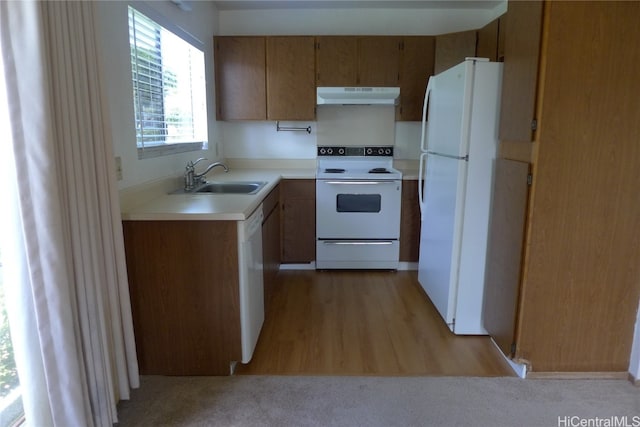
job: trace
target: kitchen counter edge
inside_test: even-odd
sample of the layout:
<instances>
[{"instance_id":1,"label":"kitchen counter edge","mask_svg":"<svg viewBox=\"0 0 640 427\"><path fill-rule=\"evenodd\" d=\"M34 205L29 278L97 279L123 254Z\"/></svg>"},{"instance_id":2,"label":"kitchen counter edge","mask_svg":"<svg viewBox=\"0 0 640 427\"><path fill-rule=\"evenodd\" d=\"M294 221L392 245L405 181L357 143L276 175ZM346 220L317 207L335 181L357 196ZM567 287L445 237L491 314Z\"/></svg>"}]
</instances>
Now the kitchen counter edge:
<instances>
[{"instance_id":1,"label":"kitchen counter edge","mask_svg":"<svg viewBox=\"0 0 640 427\"><path fill-rule=\"evenodd\" d=\"M128 207L123 206L121 216L123 221L182 221L186 220L199 221L223 220L238 221L246 220L260 205L264 199L277 184L283 179L315 179L315 169L251 170L233 169L228 173L216 173L209 176L207 181L263 181L267 184L257 193L253 195L239 194L168 194L165 190L155 196L147 197L143 193L136 196L145 201Z\"/></svg>"}]
</instances>

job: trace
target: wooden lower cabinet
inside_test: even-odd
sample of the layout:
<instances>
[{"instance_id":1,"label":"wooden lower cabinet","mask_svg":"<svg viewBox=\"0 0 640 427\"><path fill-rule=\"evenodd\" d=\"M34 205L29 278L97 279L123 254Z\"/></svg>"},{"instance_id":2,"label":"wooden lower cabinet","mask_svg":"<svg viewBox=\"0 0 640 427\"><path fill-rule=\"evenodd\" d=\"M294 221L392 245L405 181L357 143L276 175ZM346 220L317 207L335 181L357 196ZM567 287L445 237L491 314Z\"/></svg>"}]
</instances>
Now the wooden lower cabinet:
<instances>
[{"instance_id":1,"label":"wooden lower cabinet","mask_svg":"<svg viewBox=\"0 0 640 427\"><path fill-rule=\"evenodd\" d=\"M146 375L230 375L230 361L241 359L237 230L237 221L123 221L123 227L135 337L140 373Z\"/></svg>"},{"instance_id":2,"label":"wooden lower cabinet","mask_svg":"<svg viewBox=\"0 0 640 427\"><path fill-rule=\"evenodd\" d=\"M400 233L400 262L418 262L419 258L420 230L421 225L418 192L418 180L404 180L402 184L401 218Z\"/></svg>"},{"instance_id":3,"label":"wooden lower cabinet","mask_svg":"<svg viewBox=\"0 0 640 427\"><path fill-rule=\"evenodd\" d=\"M316 188L314 179L287 179L280 182L280 195L282 250L281 263L309 263L315 260L316 234Z\"/></svg>"},{"instance_id":4,"label":"wooden lower cabinet","mask_svg":"<svg viewBox=\"0 0 640 427\"><path fill-rule=\"evenodd\" d=\"M265 199L263 202L263 209L264 219L262 225L263 261L264 301L266 314L275 286L276 278L280 265L281 246L280 241L280 196L279 186L276 186Z\"/></svg>"}]
</instances>

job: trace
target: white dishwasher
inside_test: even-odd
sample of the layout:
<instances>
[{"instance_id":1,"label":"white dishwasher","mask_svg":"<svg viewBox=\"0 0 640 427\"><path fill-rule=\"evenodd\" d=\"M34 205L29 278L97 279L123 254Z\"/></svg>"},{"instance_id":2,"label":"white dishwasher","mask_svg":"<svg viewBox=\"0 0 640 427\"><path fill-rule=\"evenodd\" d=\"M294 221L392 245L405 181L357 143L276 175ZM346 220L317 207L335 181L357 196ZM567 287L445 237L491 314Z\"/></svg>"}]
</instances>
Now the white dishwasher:
<instances>
[{"instance_id":1,"label":"white dishwasher","mask_svg":"<svg viewBox=\"0 0 640 427\"><path fill-rule=\"evenodd\" d=\"M251 360L264 320L264 295L263 272L262 232L263 210L262 203L246 220L237 222L238 240L240 316L241 333L242 363L247 363Z\"/></svg>"}]
</instances>

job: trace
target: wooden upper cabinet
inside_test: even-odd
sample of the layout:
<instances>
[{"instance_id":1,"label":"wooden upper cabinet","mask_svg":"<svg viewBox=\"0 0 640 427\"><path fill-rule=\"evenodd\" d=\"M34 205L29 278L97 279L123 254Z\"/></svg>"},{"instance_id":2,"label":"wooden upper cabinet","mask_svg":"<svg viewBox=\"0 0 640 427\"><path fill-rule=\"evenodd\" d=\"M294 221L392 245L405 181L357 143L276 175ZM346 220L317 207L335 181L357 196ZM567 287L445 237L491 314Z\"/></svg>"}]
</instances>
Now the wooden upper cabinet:
<instances>
[{"instance_id":1,"label":"wooden upper cabinet","mask_svg":"<svg viewBox=\"0 0 640 427\"><path fill-rule=\"evenodd\" d=\"M358 69L357 68L357 38L346 36L322 36L316 38L316 85L320 87L328 87L355 86L357 82Z\"/></svg>"},{"instance_id":2,"label":"wooden upper cabinet","mask_svg":"<svg viewBox=\"0 0 640 427\"><path fill-rule=\"evenodd\" d=\"M265 37L214 37L214 52L216 88L216 119L221 120L265 120L267 116L266 104L265 67Z\"/></svg>"},{"instance_id":3,"label":"wooden upper cabinet","mask_svg":"<svg viewBox=\"0 0 640 427\"><path fill-rule=\"evenodd\" d=\"M314 120L316 99L315 90L315 38L311 36L280 36L266 38L267 49L266 57L267 69L266 75L267 81L267 120Z\"/></svg>"},{"instance_id":4,"label":"wooden upper cabinet","mask_svg":"<svg viewBox=\"0 0 640 427\"><path fill-rule=\"evenodd\" d=\"M409 36L403 38L401 54L400 69L400 107L397 113L396 119L400 121L420 121L422 117L422 110L427 82L430 76L433 75L434 69L435 37L429 36Z\"/></svg>"},{"instance_id":5,"label":"wooden upper cabinet","mask_svg":"<svg viewBox=\"0 0 640 427\"><path fill-rule=\"evenodd\" d=\"M450 68L464 61L466 57L472 57L476 56L476 50L477 32L475 31L467 31L436 36L435 60L434 73L437 74Z\"/></svg>"},{"instance_id":6,"label":"wooden upper cabinet","mask_svg":"<svg viewBox=\"0 0 640 427\"><path fill-rule=\"evenodd\" d=\"M398 86L399 82L399 71L400 49L401 37L377 36L368 36L366 37L358 37L358 79L357 84L360 86Z\"/></svg>"},{"instance_id":7,"label":"wooden upper cabinet","mask_svg":"<svg viewBox=\"0 0 640 427\"><path fill-rule=\"evenodd\" d=\"M399 82L400 49L402 38L393 36L321 36L316 38L316 86L398 86Z\"/></svg>"},{"instance_id":8,"label":"wooden upper cabinet","mask_svg":"<svg viewBox=\"0 0 640 427\"><path fill-rule=\"evenodd\" d=\"M484 27L478 30L477 37L476 56L479 57L487 58L491 61L495 62L499 60L498 48L499 32L499 19L496 19L488 24Z\"/></svg>"},{"instance_id":9,"label":"wooden upper cabinet","mask_svg":"<svg viewBox=\"0 0 640 427\"><path fill-rule=\"evenodd\" d=\"M499 137L501 141L516 142L531 142L533 137L535 115L538 68L542 22L543 3L539 1L518 1L509 3L505 28L503 80Z\"/></svg>"}]
</instances>

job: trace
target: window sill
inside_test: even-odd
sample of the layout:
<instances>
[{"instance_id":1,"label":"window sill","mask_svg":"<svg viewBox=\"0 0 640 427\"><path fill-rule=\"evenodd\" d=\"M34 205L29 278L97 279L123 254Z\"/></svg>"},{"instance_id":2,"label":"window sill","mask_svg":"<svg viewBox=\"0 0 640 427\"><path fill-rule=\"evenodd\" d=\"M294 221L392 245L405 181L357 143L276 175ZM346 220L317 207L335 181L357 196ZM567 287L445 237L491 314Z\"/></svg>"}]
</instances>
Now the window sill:
<instances>
[{"instance_id":1,"label":"window sill","mask_svg":"<svg viewBox=\"0 0 640 427\"><path fill-rule=\"evenodd\" d=\"M171 155L175 154L202 150L207 149L208 145L207 142L194 142L192 143L169 144L140 148L137 149L138 153L138 159L145 159Z\"/></svg>"}]
</instances>

